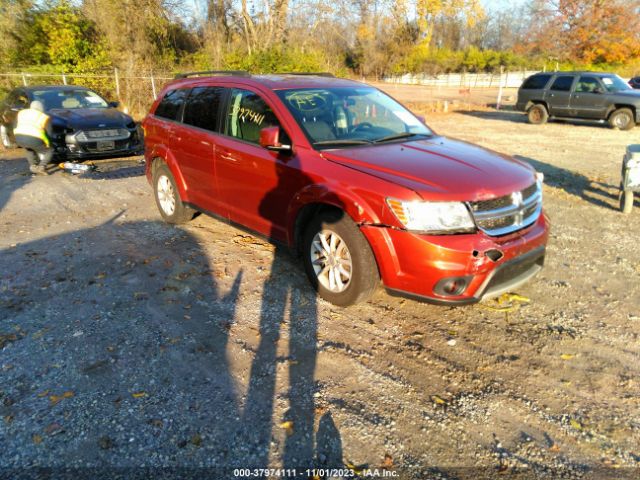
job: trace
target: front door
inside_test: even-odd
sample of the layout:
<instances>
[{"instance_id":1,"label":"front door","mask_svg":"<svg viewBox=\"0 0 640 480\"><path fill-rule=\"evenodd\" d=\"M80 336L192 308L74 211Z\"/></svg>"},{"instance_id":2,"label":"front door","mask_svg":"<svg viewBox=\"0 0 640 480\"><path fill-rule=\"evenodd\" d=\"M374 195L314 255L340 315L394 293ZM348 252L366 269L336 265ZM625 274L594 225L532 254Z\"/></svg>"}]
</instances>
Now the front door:
<instances>
[{"instance_id":1,"label":"front door","mask_svg":"<svg viewBox=\"0 0 640 480\"><path fill-rule=\"evenodd\" d=\"M223 131L226 134L217 141L216 154L216 169L219 192L225 203L231 220L269 237L282 241L287 241L286 227L287 209L293 196L297 191L297 180L296 158L290 152L280 153L271 151L259 145L260 130L267 127L276 126L280 127L280 143L290 143L289 138L272 109L258 93L244 89L234 89L230 92Z\"/></svg>"},{"instance_id":2,"label":"front door","mask_svg":"<svg viewBox=\"0 0 640 480\"><path fill-rule=\"evenodd\" d=\"M574 91L571 97L571 110L575 111L575 115L581 118L594 119L603 119L605 116L607 105L606 91L597 78L592 76L581 76L575 86Z\"/></svg>"}]
</instances>

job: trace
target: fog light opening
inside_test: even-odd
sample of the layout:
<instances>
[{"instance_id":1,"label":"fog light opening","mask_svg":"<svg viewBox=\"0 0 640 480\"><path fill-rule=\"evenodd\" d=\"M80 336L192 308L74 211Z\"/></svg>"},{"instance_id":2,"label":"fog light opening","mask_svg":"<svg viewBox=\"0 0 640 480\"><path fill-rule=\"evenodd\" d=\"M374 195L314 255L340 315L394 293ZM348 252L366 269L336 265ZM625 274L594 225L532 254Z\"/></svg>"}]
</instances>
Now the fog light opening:
<instances>
[{"instance_id":1,"label":"fog light opening","mask_svg":"<svg viewBox=\"0 0 640 480\"><path fill-rule=\"evenodd\" d=\"M440 295L447 296L457 296L463 294L467 287L470 281L470 277L451 277L440 280L434 289L434 291Z\"/></svg>"},{"instance_id":2,"label":"fog light opening","mask_svg":"<svg viewBox=\"0 0 640 480\"><path fill-rule=\"evenodd\" d=\"M499 260L503 258L504 254L500 250L494 249L489 250L485 251L485 256L487 257L494 262L498 262Z\"/></svg>"}]
</instances>

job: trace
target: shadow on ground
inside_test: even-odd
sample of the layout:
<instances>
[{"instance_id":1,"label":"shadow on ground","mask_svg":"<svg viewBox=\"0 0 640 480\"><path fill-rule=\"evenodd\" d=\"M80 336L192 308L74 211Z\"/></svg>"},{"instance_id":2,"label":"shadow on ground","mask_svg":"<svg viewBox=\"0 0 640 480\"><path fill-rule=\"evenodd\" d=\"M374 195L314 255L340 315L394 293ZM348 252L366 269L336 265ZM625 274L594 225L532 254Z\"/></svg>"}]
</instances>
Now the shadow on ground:
<instances>
[{"instance_id":1,"label":"shadow on ground","mask_svg":"<svg viewBox=\"0 0 640 480\"><path fill-rule=\"evenodd\" d=\"M257 350L233 336L234 325L252 321L237 310L242 287L243 269L230 276L213 270L206 253L188 231L158 222L120 223L115 219L100 226L30 242L0 251L0 324L1 358L0 416L6 420L1 435L3 466L98 467L131 466L168 467L267 467L275 451L281 451L284 466L342 465L341 438L329 412L321 419L315 436L314 404L317 315L313 292L301 291L282 279L282 270L273 271L267 281L260 314L260 343ZM273 426L287 419L294 423L282 449L278 448ZM288 392L277 391L276 370L279 363L290 364ZM275 352L282 326L288 324L289 358L282 358ZM289 403L289 418L273 419L274 397ZM240 366L243 358L252 365L248 391ZM277 254L274 265L291 262Z\"/></svg>"},{"instance_id":2,"label":"shadow on ground","mask_svg":"<svg viewBox=\"0 0 640 480\"><path fill-rule=\"evenodd\" d=\"M539 172L544 173L544 183L552 187L564 190L566 193L577 196L594 205L605 208L614 210L618 210L619 206L619 186L606 183L590 179L584 175L528 157L515 154L514 158L524 161L530 164Z\"/></svg>"},{"instance_id":3,"label":"shadow on ground","mask_svg":"<svg viewBox=\"0 0 640 480\"><path fill-rule=\"evenodd\" d=\"M10 158L7 151L2 151L2 155L0 155L0 169L3 173L0 177L0 213L9 201L14 192L18 190L31 181L32 176L29 170L28 163L25 158Z\"/></svg>"},{"instance_id":4,"label":"shadow on ground","mask_svg":"<svg viewBox=\"0 0 640 480\"><path fill-rule=\"evenodd\" d=\"M528 123L526 115L522 112L513 110L513 107L504 107L504 109L498 110L491 110L487 111L483 110L475 110L467 111L461 110L457 112L466 115L481 119L490 120L510 121L516 123ZM562 123L572 125L577 127L600 128L609 129L610 127L605 123L601 123L594 121L582 121L567 119L552 119L549 123ZM538 128L544 128L544 126L538 126Z\"/></svg>"}]
</instances>

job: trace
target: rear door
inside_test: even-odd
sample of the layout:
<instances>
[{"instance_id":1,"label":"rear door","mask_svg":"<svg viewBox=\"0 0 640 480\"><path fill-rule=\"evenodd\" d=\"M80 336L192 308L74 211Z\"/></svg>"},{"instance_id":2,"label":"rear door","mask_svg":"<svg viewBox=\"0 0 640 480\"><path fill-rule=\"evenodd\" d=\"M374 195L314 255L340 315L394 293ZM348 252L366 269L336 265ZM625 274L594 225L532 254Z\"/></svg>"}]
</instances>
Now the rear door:
<instances>
[{"instance_id":1,"label":"rear door","mask_svg":"<svg viewBox=\"0 0 640 480\"><path fill-rule=\"evenodd\" d=\"M176 128L174 140L178 146L179 155L178 162L187 187L189 201L195 204L199 209L225 216L226 211L222 210L215 178L215 160L216 142L220 137L219 133L220 123L220 110L225 91L224 87L216 86L199 86L192 89L186 101L182 118L182 125Z\"/></svg>"},{"instance_id":2,"label":"rear door","mask_svg":"<svg viewBox=\"0 0 640 480\"><path fill-rule=\"evenodd\" d=\"M273 126L280 126L280 143L290 144L289 137L271 105L261 94L247 87L231 89L228 97L223 128L224 136L217 142L216 155L216 171L220 195L225 202L231 220L272 238L283 241L287 241L286 228L287 209L294 195L300 187L301 176L296 158L289 153L278 153L259 146L259 135L262 128Z\"/></svg>"},{"instance_id":3,"label":"rear door","mask_svg":"<svg viewBox=\"0 0 640 480\"><path fill-rule=\"evenodd\" d=\"M576 83L571 99L571 109L577 117L592 119L601 119L605 117L607 106L607 98L605 94L606 90L600 82L597 77L586 75L581 75Z\"/></svg>"},{"instance_id":4,"label":"rear door","mask_svg":"<svg viewBox=\"0 0 640 480\"><path fill-rule=\"evenodd\" d=\"M570 107L570 103L572 86L576 77L572 75L559 75L555 77L546 95L545 99L549 105L550 115L562 117L571 116Z\"/></svg>"}]
</instances>

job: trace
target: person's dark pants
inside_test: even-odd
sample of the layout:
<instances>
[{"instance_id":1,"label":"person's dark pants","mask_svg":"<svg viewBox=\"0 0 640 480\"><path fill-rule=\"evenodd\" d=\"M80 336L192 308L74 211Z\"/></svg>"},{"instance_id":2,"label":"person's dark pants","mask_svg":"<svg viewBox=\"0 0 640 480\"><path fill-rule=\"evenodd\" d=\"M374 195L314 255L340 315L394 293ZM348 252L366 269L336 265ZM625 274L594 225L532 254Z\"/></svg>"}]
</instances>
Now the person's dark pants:
<instances>
[{"instance_id":1,"label":"person's dark pants","mask_svg":"<svg viewBox=\"0 0 640 480\"><path fill-rule=\"evenodd\" d=\"M39 138L19 134L15 136L16 144L20 147L26 149L26 157L30 166L45 166L50 163L53 157L53 148L47 147L43 140Z\"/></svg>"}]
</instances>

